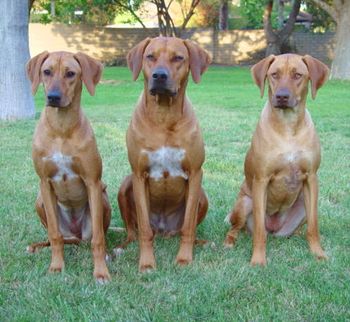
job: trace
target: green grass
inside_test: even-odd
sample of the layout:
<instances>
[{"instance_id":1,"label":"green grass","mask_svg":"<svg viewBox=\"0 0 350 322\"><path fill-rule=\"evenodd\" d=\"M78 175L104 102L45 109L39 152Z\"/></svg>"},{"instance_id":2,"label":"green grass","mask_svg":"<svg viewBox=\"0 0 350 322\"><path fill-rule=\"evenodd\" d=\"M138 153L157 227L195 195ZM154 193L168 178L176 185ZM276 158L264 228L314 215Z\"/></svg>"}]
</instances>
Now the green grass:
<instances>
[{"instance_id":1,"label":"green grass","mask_svg":"<svg viewBox=\"0 0 350 322\"><path fill-rule=\"evenodd\" d=\"M309 107L321 139L322 147L322 160L320 171L319 219L323 245L330 259L326 262L317 262L310 253L304 236L297 236L287 239L269 237L267 246L268 266L264 268L250 268L251 237L241 233L237 245L231 250L224 250L222 243L228 228L223 222L237 195L243 176L244 157L265 99L259 99L259 90L254 86L247 68L211 67L199 85L189 84L188 94L193 103L205 137L206 155L203 184L209 197L210 205L207 217L198 229L198 237L212 241L208 247L195 247L195 261L190 267L180 268L173 263L179 246L179 238L167 239L157 238L154 244L158 270L145 274L138 273L138 244L132 244L122 256L109 264L113 281L105 286L96 285L91 274L93 269L89 244L65 247L65 272L53 276L47 273L51 252L48 248L34 255L26 254L25 249L29 243L45 239L47 235L40 223L34 209L34 203L38 189L38 179L34 171L31 158L31 142L36 120L0 124L1 155L0 160L0 321L140 321L216 321L239 320L262 321L270 320L285 321L344 321L350 319L350 107L349 82L329 82L319 91L316 101L309 100ZM103 180L107 183L109 196L113 209L112 225L122 226L116 200L116 194L122 179L130 170L126 155L125 134L133 109L143 85L143 81L132 82L130 72L125 68L106 68L103 80L115 80L98 86L96 96L91 98L84 90L83 105L95 131L104 166ZM125 239L126 234L109 232L107 236L108 250ZM35 99L40 112L44 103L43 94L40 90Z\"/></svg>"}]
</instances>

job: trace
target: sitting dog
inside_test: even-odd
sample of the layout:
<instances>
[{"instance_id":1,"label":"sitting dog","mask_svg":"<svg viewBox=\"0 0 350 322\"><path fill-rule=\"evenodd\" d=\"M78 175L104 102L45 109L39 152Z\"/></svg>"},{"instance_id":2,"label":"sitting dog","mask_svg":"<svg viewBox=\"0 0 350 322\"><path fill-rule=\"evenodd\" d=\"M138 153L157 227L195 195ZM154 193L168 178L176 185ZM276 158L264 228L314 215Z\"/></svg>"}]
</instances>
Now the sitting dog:
<instances>
[{"instance_id":1,"label":"sitting dog","mask_svg":"<svg viewBox=\"0 0 350 322\"><path fill-rule=\"evenodd\" d=\"M319 258L327 258L320 244L317 216L318 182L317 173L320 163L320 146L319 139L310 116L305 106L308 90L308 84L311 80L311 93L314 100L317 90L327 81L328 67L313 57L286 54L278 56L272 55L264 59L252 67L252 75L263 96L266 78L268 79L269 89L268 101L263 110L245 160L245 180L242 185L235 206L227 218L233 226L226 236L225 245L231 247L236 241L239 231L247 224L247 229L253 233L253 252L251 260L252 265L266 265L266 231L276 236L290 236L307 220L307 237L311 251Z\"/></svg>"},{"instance_id":2,"label":"sitting dog","mask_svg":"<svg viewBox=\"0 0 350 322\"><path fill-rule=\"evenodd\" d=\"M204 146L201 132L191 104L185 94L189 72L196 83L200 82L201 74L207 69L211 59L205 51L190 41L176 38L159 37L153 39L147 38L132 49L127 56L128 65L135 81L143 68L144 78L144 90L137 105L127 132L128 157L133 173L126 177L121 186L118 195L118 201L122 217L127 230L127 239L123 246L136 239L136 234L138 230L140 251L139 271L152 269L156 266L153 249L154 234L170 236L181 232L180 248L176 260L179 265L189 264L192 260L196 226L204 219L208 206L207 196L201 186L202 176L202 165L204 161Z\"/></svg>"},{"instance_id":3,"label":"sitting dog","mask_svg":"<svg viewBox=\"0 0 350 322\"><path fill-rule=\"evenodd\" d=\"M51 246L52 256L49 272L59 272L64 268L63 249L64 244L77 243L81 240L91 240L94 263L94 276L98 281L103 282L111 278L105 261L105 234L110 222L111 211L106 191L106 187L101 180L102 170L102 162L97 147L93 131L80 106L82 87L83 81L90 94L94 96L95 88L100 79L103 67L101 63L83 53L74 54L66 52L43 52L30 60L27 65L27 71L32 84L32 93L36 93L39 83L43 82L46 98L46 107L42 113L34 134L32 155L36 172L40 178L40 190L35 204L37 212L42 223L48 231L48 242L31 244L28 250L34 252L41 247Z\"/></svg>"}]
</instances>

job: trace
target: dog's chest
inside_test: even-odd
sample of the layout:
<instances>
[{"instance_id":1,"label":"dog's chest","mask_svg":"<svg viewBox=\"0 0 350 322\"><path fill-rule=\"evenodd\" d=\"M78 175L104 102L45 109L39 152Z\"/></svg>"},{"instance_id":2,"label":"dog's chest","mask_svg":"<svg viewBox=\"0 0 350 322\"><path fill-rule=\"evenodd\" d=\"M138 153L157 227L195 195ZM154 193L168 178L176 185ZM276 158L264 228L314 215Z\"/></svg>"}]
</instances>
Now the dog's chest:
<instances>
[{"instance_id":1,"label":"dog's chest","mask_svg":"<svg viewBox=\"0 0 350 322\"><path fill-rule=\"evenodd\" d=\"M155 151L143 150L142 149L142 153L146 154L148 158L149 175L152 179L156 180L165 179L168 177L181 177L187 180L188 176L182 167L182 163L185 157L185 150L183 149L165 146L164 146Z\"/></svg>"},{"instance_id":2,"label":"dog's chest","mask_svg":"<svg viewBox=\"0 0 350 322\"><path fill-rule=\"evenodd\" d=\"M67 155L63 154L60 152L55 152L49 156L44 157L43 160L46 163L50 165L54 165L55 169L50 175L51 179L56 182L65 181L73 179L77 177L77 174L73 171L72 166L72 156Z\"/></svg>"},{"instance_id":3,"label":"dog's chest","mask_svg":"<svg viewBox=\"0 0 350 322\"><path fill-rule=\"evenodd\" d=\"M279 194L283 196L282 191L284 191L287 193L299 191L302 183L310 166L310 161L306 152L298 150L284 151L284 153L281 153L275 161L275 169L274 174L272 177L272 185Z\"/></svg>"},{"instance_id":4,"label":"dog's chest","mask_svg":"<svg viewBox=\"0 0 350 322\"><path fill-rule=\"evenodd\" d=\"M297 169L303 172L307 171L309 167L311 160L311 154L306 151L295 149L296 150L284 151L280 156L280 160L282 167L286 168L290 168Z\"/></svg>"}]
</instances>

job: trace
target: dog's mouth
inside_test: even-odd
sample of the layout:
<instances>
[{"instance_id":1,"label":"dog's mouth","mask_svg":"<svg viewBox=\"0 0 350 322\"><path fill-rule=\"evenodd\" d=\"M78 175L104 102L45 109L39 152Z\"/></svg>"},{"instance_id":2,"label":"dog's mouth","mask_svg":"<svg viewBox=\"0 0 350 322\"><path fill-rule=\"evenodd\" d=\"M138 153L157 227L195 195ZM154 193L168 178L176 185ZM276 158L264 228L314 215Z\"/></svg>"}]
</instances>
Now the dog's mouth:
<instances>
[{"instance_id":1,"label":"dog's mouth","mask_svg":"<svg viewBox=\"0 0 350 322\"><path fill-rule=\"evenodd\" d=\"M49 106L55 108L61 108L62 107L59 103L47 102L47 106Z\"/></svg>"},{"instance_id":2,"label":"dog's mouth","mask_svg":"<svg viewBox=\"0 0 350 322\"><path fill-rule=\"evenodd\" d=\"M290 108L294 108L292 106L286 105L274 105L274 107L279 109L284 110Z\"/></svg>"},{"instance_id":3,"label":"dog's mouth","mask_svg":"<svg viewBox=\"0 0 350 322\"><path fill-rule=\"evenodd\" d=\"M152 86L149 91L152 96L161 95L172 97L176 96L177 92L177 91L168 88L163 86Z\"/></svg>"},{"instance_id":4,"label":"dog's mouth","mask_svg":"<svg viewBox=\"0 0 350 322\"><path fill-rule=\"evenodd\" d=\"M68 104L64 102L60 101L61 102L54 102L47 99L46 104L46 106L58 109L62 109L66 108L70 105L68 102Z\"/></svg>"},{"instance_id":5,"label":"dog's mouth","mask_svg":"<svg viewBox=\"0 0 350 322\"><path fill-rule=\"evenodd\" d=\"M298 105L298 102L295 98L291 98L284 100L274 98L272 101L272 105L276 108L283 110L289 109L293 109L294 107Z\"/></svg>"},{"instance_id":6,"label":"dog's mouth","mask_svg":"<svg viewBox=\"0 0 350 322\"><path fill-rule=\"evenodd\" d=\"M296 108L294 107L297 106L297 101L291 101L293 102L277 103L273 104L274 107L278 109L284 110Z\"/></svg>"}]
</instances>

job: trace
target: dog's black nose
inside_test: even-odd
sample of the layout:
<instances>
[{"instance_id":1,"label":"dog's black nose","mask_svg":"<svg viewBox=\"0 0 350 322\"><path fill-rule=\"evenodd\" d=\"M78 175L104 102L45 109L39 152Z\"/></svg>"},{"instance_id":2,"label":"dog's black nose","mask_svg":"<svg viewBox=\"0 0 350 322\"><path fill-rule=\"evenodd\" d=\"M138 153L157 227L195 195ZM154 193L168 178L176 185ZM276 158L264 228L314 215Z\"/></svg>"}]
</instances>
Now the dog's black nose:
<instances>
[{"instance_id":1,"label":"dog's black nose","mask_svg":"<svg viewBox=\"0 0 350 322\"><path fill-rule=\"evenodd\" d=\"M290 96L290 93L288 89L281 89L277 91L276 95L276 99L279 100L288 100Z\"/></svg>"},{"instance_id":2,"label":"dog's black nose","mask_svg":"<svg viewBox=\"0 0 350 322\"><path fill-rule=\"evenodd\" d=\"M49 105L56 106L58 106L60 102L61 98L61 94L57 91L52 91L48 93L47 97Z\"/></svg>"},{"instance_id":3,"label":"dog's black nose","mask_svg":"<svg viewBox=\"0 0 350 322\"><path fill-rule=\"evenodd\" d=\"M158 68L154 70L152 74L153 81L164 82L168 79L169 75L168 71L164 68Z\"/></svg>"},{"instance_id":4,"label":"dog's black nose","mask_svg":"<svg viewBox=\"0 0 350 322\"><path fill-rule=\"evenodd\" d=\"M290 96L290 91L288 89L284 88L282 88L277 91L275 95L277 103L277 105L282 106L288 105L288 103Z\"/></svg>"}]
</instances>

